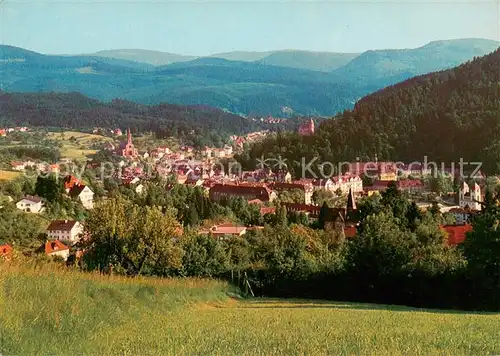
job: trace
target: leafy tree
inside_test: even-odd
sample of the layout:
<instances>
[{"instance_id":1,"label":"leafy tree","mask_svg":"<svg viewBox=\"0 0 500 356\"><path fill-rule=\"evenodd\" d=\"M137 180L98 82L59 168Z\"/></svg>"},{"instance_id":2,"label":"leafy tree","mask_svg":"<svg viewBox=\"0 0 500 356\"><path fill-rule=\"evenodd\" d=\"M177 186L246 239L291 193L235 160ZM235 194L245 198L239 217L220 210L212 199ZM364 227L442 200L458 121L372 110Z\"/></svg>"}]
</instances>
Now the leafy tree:
<instances>
[{"instance_id":1,"label":"leafy tree","mask_svg":"<svg viewBox=\"0 0 500 356\"><path fill-rule=\"evenodd\" d=\"M61 202L63 199L64 189L62 183L58 181L54 175L50 175L46 177L38 176L35 187L35 194L46 199L49 202Z\"/></svg>"},{"instance_id":2,"label":"leafy tree","mask_svg":"<svg viewBox=\"0 0 500 356\"><path fill-rule=\"evenodd\" d=\"M286 226L288 225L287 212L286 208L284 205L280 205L276 210L276 225L279 226Z\"/></svg>"},{"instance_id":3,"label":"leafy tree","mask_svg":"<svg viewBox=\"0 0 500 356\"><path fill-rule=\"evenodd\" d=\"M229 253L225 248L222 242L214 239L208 236L196 235L185 237L182 242L182 246L184 251L184 255L182 261L182 273L189 276L217 277L221 275L229 270L231 265L231 257Z\"/></svg>"},{"instance_id":4,"label":"leafy tree","mask_svg":"<svg viewBox=\"0 0 500 356\"><path fill-rule=\"evenodd\" d=\"M500 291L500 213L498 209L490 209L486 213L474 219L472 232L469 232L464 243L464 253L467 259L467 267L471 282L474 286L473 290L476 300L479 301L482 307L487 307L496 309L500 309L500 302L498 298Z\"/></svg>"},{"instance_id":5,"label":"leafy tree","mask_svg":"<svg viewBox=\"0 0 500 356\"><path fill-rule=\"evenodd\" d=\"M313 191L312 200L316 205L322 205L326 202L329 205L333 206L335 197L333 193L330 191L325 189L322 189L318 190Z\"/></svg>"},{"instance_id":6,"label":"leafy tree","mask_svg":"<svg viewBox=\"0 0 500 356\"><path fill-rule=\"evenodd\" d=\"M87 250L85 256L87 264L90 268L101 268L111 263L129 274L140 274L146 271L162 271L173 268L180 268L182 255L182 251L173 243L173 238L177 236L179 225L175 218L175 212L171 209L163 213L160 209L153 207L141 207L126 201L121 198L115 198L98 203L90 213L85 225L85 233L90 237L82 242L82 247Z\"/></svg>"},{"instance_id":7,"label":"leafy tree","mask_svg":"<svg viewBox=\"0 0 500 356\"><path fill-rule=\"evenodd\" d=\"M324 229L326 224L329 220L330 216L330 209L327 204L328 203L324 202L320 210L318 218L318 223L317 225L319 229Z\"/></svg>"},{"instance_id":8,"label":"leafy tree","mask_svg":"<svg viewBox=\"0 0 500 356\"><path fill-rule=\"evenodd\" d=\"M452 179L442 174L435 174L434 176L430 176L428 179L428 184L432 192L434 192L440 195L449 193L454 191Z\"/></svg>"}]
</instances>

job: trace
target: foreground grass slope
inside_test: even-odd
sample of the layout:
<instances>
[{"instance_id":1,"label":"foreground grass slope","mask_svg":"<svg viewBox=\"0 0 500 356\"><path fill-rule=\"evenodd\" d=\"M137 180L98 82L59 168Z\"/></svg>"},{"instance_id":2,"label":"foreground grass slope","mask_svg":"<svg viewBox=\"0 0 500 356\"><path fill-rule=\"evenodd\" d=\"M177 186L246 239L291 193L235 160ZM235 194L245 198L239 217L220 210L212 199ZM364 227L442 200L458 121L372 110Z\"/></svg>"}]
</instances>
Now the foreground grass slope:
<instances>
[{"instance_id":1,"label":"foreground grass slope","mask_svg":"<svg viewBox=\"0 0 500 356\"><path fill-rule=\"evenodd\" d=\"M236 300L229 297L231 288L223 282L193 279L166 280L152 279L128 279L46 269L32 270L0 266L0 353L7 354L151 354L301 354L441 354L460 355L500 353L500 315L429 311L359 304L264 299Z\"/></svg>"}]
</instances>

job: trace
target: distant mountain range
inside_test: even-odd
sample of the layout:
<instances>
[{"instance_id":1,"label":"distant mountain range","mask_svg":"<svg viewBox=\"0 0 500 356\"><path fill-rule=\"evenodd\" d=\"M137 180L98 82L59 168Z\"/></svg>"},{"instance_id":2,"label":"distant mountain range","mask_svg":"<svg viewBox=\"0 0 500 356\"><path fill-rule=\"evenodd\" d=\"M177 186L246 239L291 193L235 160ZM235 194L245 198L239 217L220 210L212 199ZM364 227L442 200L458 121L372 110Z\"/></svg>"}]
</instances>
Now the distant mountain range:
<instances>
[{"instance_id":1,"label":"distant mountain range","mask_svg":"<svg viewBox=\"0 0 500 356\"><path fill-rule=\"evenodd\" d=\"M411 162L433 162L439 167L460 167L461 175L478 168L485 174L498 174L500 170L500 48L488 55L483 56L451 69L418 76L368 95L357 102L353 110L347 110L331 119L323 120L313 136L302 137L292 133L279 138L271 137L250 148L248 154L238 157L244 169L255 166L255 162L263 156L267 158L278 158L287 162L298 162L291 166L297 177L304 172L299 163L304 156L307 162L317 158L317 162L339 162L370 161L376 156L381 160ZM319 167L311 167L319 173Z\"/></svg>"},{"instance_id":2,"label":"distant mountain range","mask_svg":"<svg viewBox=\"0 0 500 356\"><path fill-rule=\"evenodd\" d=\"M219 53L208 56L189 56L157 51L144 50L138 49L121 49L117 50L106 50L97 52L88 56L119 59L145 63L158 66L181 62L185 62L201 58L219 58L233 61L252 62L258 62L264 64L269 65L329 72L341 67L359 55L359 53L339 53L292 50L271 51L263 52L237 51L223 53Z\"/></svg>"},{"instance_id":3,"label":"distant mountain range","mask_svg":"<svg viewBox=\"0 0 500 356\"><path fill-rule=\"evenodd\" d=\"M5 91L28 92L80 92L90 97L106 101L116 98L131 100L145 104L156 104L162 102L191 105L208 105L235 113L285 116L297 114L320 116L328 116L352 107L360 97L413 76L449 68L491 52L499 47L499 42L482 39L463 39L459 40L437 41L415 49L369 51L359 54L295 51L251 52L231 52L198 58L162 52L139 50L122 50L102 51L91 55L69 56L44 55L12 46L0 45L0 89Z\"/></svg>"}]
</instances>

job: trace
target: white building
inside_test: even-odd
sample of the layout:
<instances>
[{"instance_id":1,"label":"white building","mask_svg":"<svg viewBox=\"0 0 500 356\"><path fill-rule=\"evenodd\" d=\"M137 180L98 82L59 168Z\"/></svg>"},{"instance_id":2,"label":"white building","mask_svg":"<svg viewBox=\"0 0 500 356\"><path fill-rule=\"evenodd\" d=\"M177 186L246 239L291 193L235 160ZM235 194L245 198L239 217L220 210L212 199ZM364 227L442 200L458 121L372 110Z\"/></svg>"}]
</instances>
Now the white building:
<instances>
[{"instance_id":1,"label":"white building","mask_svg":"<svg viewBox=\"0 0 500 356\"><path fill-rule=\"evenodd\" d=\"M55 240L53 241L47 241L43 246L43 250L47 256L56 256L61 258L65 261L69 258L70 251L69 247L64 244L60 241L59 240Z\"/></svg>"},{"instance_id":2,"label":"white building","mask_svg":"<svg viewBox=\"0 0 500 356\"><path fill-rule=\"evenodd\" d=\"M92 209L93 207L93 200L94 194L90 188L88 186L84 185L74 185L72 189L71 189L69 193L71 197L77 198L81 201L82 205L87 209Z\"/></svg>"},{"instance_id":3,"label":"white building","mask_svg":"<svg viewBox=\"0 0 500 356\"><path fill-rule=\"evenodd\" d=\"M340 190L343 194L347 194L351 189L353 193L358 193L363 191L363 184L362 180L359 176L355 175L345 175L343 176L335 176L331 178L325 180L321 180L314 182L315 189L324 189L335 193L336 191Z\"/></svg>"},{"instance_id":4,"label":"white building","mask_svg":"<svg viewBox=\"0 0 500 356\"><path fill-rule=\"evenodd\" d=\"M480 187L476 182L471 190L469 186L466 182L463 182L459 190L459 207L464 208L468 207L469 209L481 211L482 207L481 202L483 201Z\"/></svg>"},{"instance_id":5,"label":"white building","mask_svg":"<svg viewBox=\"0 0 500 356\"><path fill-rule=\"evenodd\" d=\"M470 222L470 219L475 212L468 208L453 208L448 211L448 212L454 215L456 222L457 225L462 225L467 223Z\"/></svg>"},{"instance_id":6,"label":"white building","mask_svg":"<svg viewBox=\"0 0 500 356\"><path fill-rule=\"evenodd\" d=\"M18 209L28 213L39 213L42 209L42 202L40 198L39 197L31 196L26 196L18 202L17 201L16 206Z\"/></svg>"},{"instance_id":7,"label":"white building","mask_svg":"<svg viewBox=\"0 0 500 356\"><path fill-rule=\"evenodd\" d=\"M56 240L68 242L73 245L79 240L81 235L83 232L83 228L82 224L77 221L71 220L55 220L50 223L47 229L47 233L48 237L52 240Z\"/></svg>"},{"instance_id":8,"label":"white building","mask_svg":"<svg viewBox=\"0 0 500 356\"><path fill-rule=\"evenodd\" d=\"M141 194L145 192L145 186L142 184L138 184L134 189L134 190L137 194Z\"/></svg>"}]
</instances>

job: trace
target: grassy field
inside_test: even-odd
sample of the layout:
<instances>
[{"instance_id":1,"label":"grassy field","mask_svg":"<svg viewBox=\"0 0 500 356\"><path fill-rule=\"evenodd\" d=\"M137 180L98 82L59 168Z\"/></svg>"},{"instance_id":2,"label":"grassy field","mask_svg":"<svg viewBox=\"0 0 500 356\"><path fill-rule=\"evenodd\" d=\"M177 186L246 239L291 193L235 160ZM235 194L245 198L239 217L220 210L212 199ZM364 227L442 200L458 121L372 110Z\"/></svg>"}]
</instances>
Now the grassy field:
<instances>
[{"instance_id":1,"label":"grassy field","mask_svg":"<svg viewBox=\"0 0 500 356\"><path fill-rule=\"evenodd\" d=\"M16 171L12 171L0 170L0 181L5 180L12 180L19 176L21 173Z\"/></svg>"},{"instance_id":2,"label":"grassy field","mask_svg":"<svg viewBox=\"0 0 500 356\"><path fill-rule=\"evenodd\" d=\"M84 159L88 156L97 152L89 147L94 143L112 142L112 139L104 136L92 134L73 131L65 131L61 133L57 132L52 132L48 133L48 137L53 140L59 141L63 145L60 149L61 155L66 158L77 159ZM69 139L74 138L74 141Z\"/></svg>"},{"instance_id":3,"label":"grassy field","mask_svg":"<svg viewBox=\"0 0 500 356\"><path fill-rule=\"evenodd\" d=\"M165 280L155 279L129 279L61 271L47 268L37 270L0 266L0 354L88 354L111 355L202 354L254 355L285 354L412 354L482 355L500 353L500 315L421 310L376 305L268 299L238 299L230 297L235 291L223 282L192 279Z\"/></svg>"}]
</instances>

